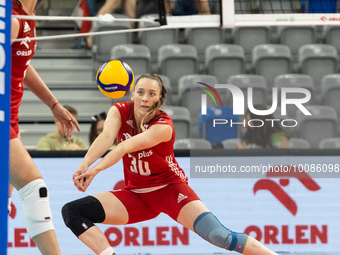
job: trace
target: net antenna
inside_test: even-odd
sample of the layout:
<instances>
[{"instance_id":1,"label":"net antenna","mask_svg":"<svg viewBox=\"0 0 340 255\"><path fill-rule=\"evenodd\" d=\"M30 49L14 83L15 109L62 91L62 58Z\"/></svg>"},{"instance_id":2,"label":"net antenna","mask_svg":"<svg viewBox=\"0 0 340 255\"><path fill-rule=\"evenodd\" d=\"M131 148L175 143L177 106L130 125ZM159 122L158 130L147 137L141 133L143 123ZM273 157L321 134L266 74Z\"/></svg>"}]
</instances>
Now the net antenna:
<instances>
[{"instance_id":1,"label":"net antenna","mask_svg":"<svg viewBox=\"0 0 340 255\"><path fill-rule=\"evenodd\" d=\"M159 24L162 26L167 25L166 13L165 9L164 0L158 0L159 17Z\"/></svg>"}]
</instances>

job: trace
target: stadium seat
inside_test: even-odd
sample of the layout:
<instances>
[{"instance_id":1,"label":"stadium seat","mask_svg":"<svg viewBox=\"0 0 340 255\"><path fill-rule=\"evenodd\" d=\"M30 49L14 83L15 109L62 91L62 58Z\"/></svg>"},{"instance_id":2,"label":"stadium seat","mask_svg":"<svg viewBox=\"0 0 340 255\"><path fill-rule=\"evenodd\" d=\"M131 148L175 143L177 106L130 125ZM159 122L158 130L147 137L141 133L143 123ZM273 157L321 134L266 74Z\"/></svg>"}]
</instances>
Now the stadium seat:
<instances>
[{"instance_id":1,"label":"stadium seat","mask_svg":"<svg viewBox=\"0 0 340 255\"><path fill-rule=\"evenodd\" d=\"M109 61L111 56L110 52L112 48L117 45L126 44L130 44L132 41L132 33L116 33L118 34L97 35L92 37L92 51L94 63L94 68L95 72L104 62ZM130 22L126 21L117 21L109 23L105 23L98 21L92 21L92 28L93 32L100 32L116 30L123 30L132 28ZM120 14L114 14L113 16L116 18L128 18L127 16Z\"/></svg>"},{"instance_id":2,"label":"stadium seat","mask_svg":"<svg viewBox=\"0 0 340 255\"><path fill-rule=\"evenodd\" d=\"M197 139L192 138L188 139L180 139L174 142L174 149L212 149L212 146L210 142L204 139L196 138Z\"/></svg>"},{"instance_id":3,"label":"stadium seat","mask_svg":"<svg viewBox=\"0 0 340 255\"><path fill-rule=\"evenodd\" d=\"M336 149L340 148L340 137L331 137L333 138L329 138L321 140L318 147L320 149Z\"/></svg>"},{"instance_id":4,"label":"stadium seat","mask_svg":"<svg viewBox=\"0 0 340 255\"><path fill-rule=\"evenodd\" d=\"M302 138L307 140L310 144L312 148L318 148L319 142L324 139L329 138L336 137L338 136L337 115L335 109L329 106L315 105L313 106L306 106L307 110L313 115L305 115L300 111L298 111L296 119L298 123L298 138Z\"/></svg>"},{"instance_id":5,"label":"stadium seat","mask_svg":"<svg viewBox=\"0 0 340 255\"><path fill-rule=\"evenodd\" d=\"M276 76L283 74L291 73L292 67L290 50L288 46L276 44L263 44L254 47L252 57L252 64L254 69L254 73L263 76L266 80L269 91L271 93L271 89L274 85L274 81Z\"/></svg>"},{"instance_id":6,"label":"stadium seat","mask_svg":"<svg viewBox=\"0 0 340 255\"><path fill-rule=\"evenodd\" d=\"M257 45L270 43L271 37L271 32L269 27L235 27L232 32L232 36L234 44L240 45L244 50L245 55L246 59L247 62L251 62L251 57L253 48Z\"/></svg>"},{"instance_id":7,"label":"stadium seat","mask_svg":"<svg viewBox=\"0 0 340 255\"><path fill-rule=\"evenodd\" d=\"M337 115L340 116L340 74L331 74L327 75L322 78L321 91L321 100L323 105L331 106L332 107L337 111Z\"/></svg>"},{"instance_id":8,"label":"stadium seat","mask_svg":"<svg viewBox=\"0 0 340 255\"><path fill-rule=\"evenodd\" d=\"M150 73L151 71L151 61L150 52L148 47L144 45L132 44L121 44L123 45L118 45L113 47L111 50L111 59L118 59L125 62L126 63L130 66L134 73L134 75L139 75L145 73Z\"/></svg>"},{"instance_id":9,"label":"stadium seat","mask_svg":"<svg viewBox=\"0 0 340 255\"><path fill-rule=\"evenodd\" d=\"M225 150L226 149L237 149L237 147L241 142L241 138L233 138L231 139L227 139L222 141L221 143L223 144Z\"/></svg>"},{"instance_id":10,"label":"stadium seat","mask_svg":"<svg viewBox=\"0 0 340 255\"><path fill-rule=\"evenodd\" d=\"M178 29L160 29L162 30L152 31L143 31L139 32L139 35L140 43L146 46L150 49L151 57L151 59L153 63L157 63L158 53L159 48L164 45L171 44L177 44L178 42ZM154 27L159 26L159 22L152 23L148 22L140 22L140 28ZM159 14L149 14L141 16L141 19L145 18L150 19L159 19Z\"/></svg>"},{"instance_id":11,"label":"stadium seat","mask_svg":"<svg viewBox=\"0 0 340 255\"><path fill-rule=\"evenodd\" d=\"M210 91L211 90L204 86L196 82L202 82L209 85L213 87L214 85L218 83L216 77L209 75L185 75L180 78L179 83L179 104L184 107L190 110L191 126L191 137L196 138L201 138L199 130L199 122L198 120L201 107L201 94L206 94L205 92L197 87L201 87ZM228 93L227 89L216 89L221 99L223 105L227 105L228 101ZM210 96L207 96L207 106L215 106L215 104ZM220 105L215 94L212 92L217 104Z\"/></svg>"},{"instance_id":12,"label":"stadium seat","mask_svg":"<svg viewBox=\"0 0 340 255\"><path fill-rule=\"evenodd\" d=\"M186 43L192 45L197 49L199 61L204 64L205 56L205 51L208 46L215 44L219 44L224 43L224 36L223 31L221 28L217 27L198 27L194 28L185 28Z\"/></svg>"},{"instance_id":13,"label":"stadium seat","mask_svg":"<svg viewBox=\"0 0 340 255\"><path fill-rule=\"evenodd\" d=\"M293 61L296 62L298 61L298 52L300 47L307 44L315 44L316 42L316 30L314 26L282 26L278 28L279 39L279 43L285 45L289 47L291 51Z\"/></svg>"},{"instance_id":14,"label":"stadium seat","mask_svg":"<svg viewBox=\"0 0 340 255\"><path fill-rule=\"evenodd\" d=\"M339 56L340 54L340 27L338 26L324 26L323 29L323 35L324 43L329 45L333 45L336 49Z\"/></svg>"},{"instance_id":15,"label":"stadium seat","mask_svg":"<svg viewBox=\"0 0 340 255\"><path fill-rule=\"evenodd\" d=\"M163 110L170 116L173 122L176 134L176 140L180 139L189 138L190 138L190 114L188 109L184 107L174 106L165 106Z\"/></svg>"},{"instance_id":16,"label":"stadium seat","mask_svg":"<svg viewBox=\"0 0 340 255\"><path fill-rule=\"evenodd\" d=\"M295 149L310 149L310 145L308 141L306 139L298 138L291 138L289 139L290 143L290 148Z\"/></svg>"},{"instance_id":17,"label":"stadium seat","mask_svg":"<svg viewBox=\"0 0 340 255\"><path fill-rule=\"evenodd\" d=\"M195 47L191 45L171 44L173 45L166 45L162 46L159 50L158 57L158 63L160 74L167 76L170 80L174 94L178 94L178 86L179 78L184 75L193 74L198 74L198 62L197 51Z\"/></svg>"},{"instance_id":18,"label":"stadium seat","mask_svg":"<svg viewBox=\"0 0 340 255\"><path fill-rule=\"evenodd\" d=\"M214 75L218 80L219 84L224 84L230 76L238 74L245 74L245 59L244 52L242 47L238 45L226 44L215 44L217 45L212 45L206 48L205 55L205 65L206 73L210 75Z\"/></svg>"},{"instance_id":19,"label":"stadium seat","mask_svg":"<svg viewBox=\"0 0 340 255\"><path fill-rule=\"evenodd\" d=\"M310 91L311 95L311 100L303 105L314 105L315 103L315 96L313 80L309 75L297 74L282 74L284 75L280 75L275 78L274 87L278 87L278 102L281 106L281 92L282 88L304 88ZM298 109L295 105L290 104L286 106L287 112L290 117L295 117ZM298 93L288 93L287 96L288 99L301 98L305 96L304 94Z\"/></svg>"},{"instance_id":20,"label":"stadium seat","mask_svg":"<svg viewBox=\"0 0 340 255\"><path fill-rule=\"evenodd\" d=\"M299 50L299 63L300 73L310 75L313 79L316 93L320 93L321 87L321 81L323 76L330 74L337 73L338 68L337 65L337 52L335 47L331 45L311 44L302 46Z\"/></svg>"},{"instance_id":21,"label":"stadium seat","mask_svg":"<svg viewBox=\"0 0 340 255\"><path fill-rule=\"evenodd\" d=\"M253 105L262 104L266 105L268 100L267 99L267 86L266 81L264 77L259 75L242 74L240 75L234 75L228 78L227 83L230 84L234 85L238 87L242 90L244 97L245 109L248 109L247 99L248 97L248 88L252 88L253 95L252 98ZM230 104L231 105L233 105L232 98Z\"/></svg>"}]
</instances>

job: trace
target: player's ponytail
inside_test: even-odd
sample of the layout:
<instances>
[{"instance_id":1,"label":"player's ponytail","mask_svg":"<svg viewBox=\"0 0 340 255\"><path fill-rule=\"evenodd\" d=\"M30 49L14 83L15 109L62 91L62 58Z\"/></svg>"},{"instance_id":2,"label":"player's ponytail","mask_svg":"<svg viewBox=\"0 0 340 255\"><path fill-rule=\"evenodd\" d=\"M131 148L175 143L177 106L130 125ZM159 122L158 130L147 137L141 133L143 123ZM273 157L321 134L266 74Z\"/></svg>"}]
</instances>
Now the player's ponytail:
<instances>
[{"instance_id":1,"label":"player's ponytail","mask_svg":"<svg viewBox=\"0 0 340 255\"><path fill-rule=\"evenodd\" d=\"M154 111L161 107L164 103L166 98L167 92L167 88L166 88L162 79L159 75L156 74L152 74L147 73L143 74L137 79L136 84L137 84L139 80L143 78L148 78L157 81L160 87L160 98L150 109L147 113L142 119L140 126L143 131L145 131L143 124L144 119Z\"/></svg>"}]
</instances>

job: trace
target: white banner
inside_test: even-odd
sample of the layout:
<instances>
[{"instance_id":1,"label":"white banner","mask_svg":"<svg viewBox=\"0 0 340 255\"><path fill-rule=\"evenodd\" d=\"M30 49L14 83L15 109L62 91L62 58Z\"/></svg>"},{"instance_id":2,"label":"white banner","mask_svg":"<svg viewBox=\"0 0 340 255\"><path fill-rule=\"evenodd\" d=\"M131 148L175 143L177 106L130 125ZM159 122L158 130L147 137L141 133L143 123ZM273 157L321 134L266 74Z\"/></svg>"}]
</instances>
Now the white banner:
<instances>
[{"instance_id":1,"label":"white banner","mask_svg":"<svg viewBox=\"0 0 340 255\"><path fill-rule=\"evenodd\" d=\"M256 238L274 251L301 252L340 252L338 239L340 226L339 214L340 210L340 179L314 178L308 178L300 179L296 178L268 177L260 178L189 178L189 184L207 206L227 228L239 232L245 232ZM226 251L214 246L175 222L168 215L161 214L155 219L137 224L122 226L110 226L98 224L118 254L134 254L141 253L162 254L189 253L225 253ZM72 175L83 158L34 158L35 162L42 174L50 192L50 200L57 237L63 255L94 254L91 250L81 243L64 224L61 214L61 209L64 204L72 200L103 191L112 190L115 185L123 179L123 174L121 162L97 175L85 194L80 192L73 186ZM8 244L8 255L24 254L28 255L39 254L38 250L30 240L24 225L21 202L16 191L13 191L13 201L14 207L9 219ZM311 163L310 159L323 161L323 157L292 157L297 162L304 164ZM190 158L177 158L180 165L189 176ZM287 157L270 157L270 161L278 165L286 163ZM225 161L229 164L234 165L241 164L240 157L226 157ZM259 164L269 157L255 157L251 159L252 164ZM243 162L247 162L247 157L243 157Z\"/></svg>"}]
</instances>

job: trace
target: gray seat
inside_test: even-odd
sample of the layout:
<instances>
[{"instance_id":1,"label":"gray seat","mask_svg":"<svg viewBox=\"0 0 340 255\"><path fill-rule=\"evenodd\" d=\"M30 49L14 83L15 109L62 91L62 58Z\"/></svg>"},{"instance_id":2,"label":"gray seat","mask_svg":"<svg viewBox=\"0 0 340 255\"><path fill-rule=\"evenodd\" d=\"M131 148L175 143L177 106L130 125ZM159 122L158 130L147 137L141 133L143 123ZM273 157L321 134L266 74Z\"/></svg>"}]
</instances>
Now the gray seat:
<instances>
[{"instance_id":1,"label":"gray seat","mask_svg":"<svg viewBox=\"0 0 340 255\"><path fill-rule=\"evenodd\" d=\"M132 33L116 33L118 34L96 35L92 37L92 51L94 63L94 70L96 70L105 62L110 60L111 53L110 55L111 50L114 46L124 44L128 44L132 42ZM99 32L115 30L123 30L132 28L130 22L126 21L117 21L110 23L103 23L99 21L92 21L92 30L95 32ZM112 15L116 18L128 18L127 16L119 14Z\"/></svg>"},{"instance_id":2,"label":"gray seat","mask_svg":"<svg viewBox=\"0 0 340 255\"><path fill-rule=\"evenodd\" d=\"M198 73L198 62L197 51L195 47L191 45L171 44L173 45L164 45L159 49L158 60L159 69L160 73L166 76L170 79L174 94L178 94L178 86L179 78L183 76L183 75L194 74Z\"/></svg>"},{"instance_id":3,"label":"gray seat","mask_svg":"<svg viewBox=\"0 0 340 255\"><path fill-rule=\"evenodd\" d=\"M217 27L198 27L194 28L186 28L185 32L186 34L186 40L187 44L193 45L197 50L198 54L198 57L200 62L204 62L205 56L205 51L208 46L216 44L220 44L224 42L224 36L223 31L221 28Z\"/></svg>"},{"instance_id":4,"label":"gray seat","mask_svg":"<svg viewBox=\"0 0 340 255\"><path fill-rule=\"evenodd\" d=\"M316 105L312 106L306 106L307 110L313 115L305 115L298 110L296 119L298 123L298 138L302 138L307 140L310 144L312 148L318 148L319 142L324 139L338 136L337 119L337 115L335 109L329 106Z\"/></svg>"},{"instance_id":5,"label":"gray seat","mask_svg":"<svg viewBox=\"0 0 340 255\"><path fill-rule=\"evenodd\" d=\"M310 75L313 79L315 88L317 93L319 93L321 89L321 81L323 76L330 74L337 73L338 68L337 65L337 52L335 47L331 45L312 44L302 46L299 50L299 63L300 73Z\"/></svg>"},{"instance_id":6,"label":"gray seat","mask_svg":"<svg viewBox=\"0 0 340 255\"><path fill-rule=\"evenodd\" d=\"M150 49L151 57L152 62L157 63L158 51L161 46L169 44L177 44L178 42L178 29L163 29L165 30L159 29L161 30L153 31L142 31L139 33L140 43L146 46ZM148 22L140 22L140 28L152 27L156 27L159 26L159 22L152 23ZM159 14L149 14L141 16L141 19L145 18L150 19L159 19Z\"/></svg>"},{"instance_id":7,"label":"gray seat","mask_svg":"<svg viewBox=\"0 0 340 255\"><path fill-rule=\"evenodd\" d=\"M189 138L190 138L190 113L188 109L184 107L174 106L165 106L163 110L170 116L173 122L176 134L176 140L180 139Z\"/></svg>"},{"instance_id":8,"label":"gray seat","mask_svg":"<svg viewBox=\"0 0 340 255\"><path fill-rule=\"evenodd\" d=\"M216 77L209 75L185 75L180 78L179 83L179 102L181 106L185 107L190 110L191 126L191 137L196 138L202 138L199 129L199 114L201 107L201 94L207 94L198 87L201 87L210 91L211 90L204 86L196 82L201 82L209 85L213 87L218 83ZM220 97L223 104L227 105L229 96L227 89L216 89ZM209 96L207 96L207 106L215 106L213 99ZM217 106L220 106L219 100L218 100L216 95L212 92L211 92L216 100Z\"/></svg>"},{"instance_id":9,"label":"gray seat","mask_svg":"<svg viewBox=\"0 0 340 255\"><path fill-rule=\"evenodd\" d=\"M253 105L261 104L266 105L267 103L267 86L266 81L264 77L259 75L242 74L240 75L234 75L228 78L228 79L227 83L230 84L234 85L238 87L242 90L244 97L245 109L249 108L248 107L247 101L248 95L248 88L252 88L252 92L253 94L252 99ZM233 105L233 102L230 102L230 105Z\"/></svg>"},{"instance_id":10,"label":"gray seat","mask_svg":"<svg viewBox=\"0 0 340 255\"><path fill-rule=\"evenodd\" d=\"M148 47L144 45L132 44L121 44L123 45L118 45L113 47L111 50L111 59L118 59L125 62L126 63L130 66L134 73L134 75L139 75L145 73L150 73L151 71L151 59L150 52Z\"/></svg>"},{"instance_id":11,"label":"gray seat","mask_svg":"<svg viewBox=\"0 0 340 255\"><path fill-rule=\"evenodd\" d=\"M262 75L266 79L268 87L270 91L274 84L275 77L282 74L291 73L292 68L291 59L291 55L290 50L288 46L275 44L264 44L256 46L253 50L252 61L255 74Z\"/></svg>"},{"instance_id":12,"label":"gray seat","mask_svg":"<svg viewBox=\"0 0 340 255\"><path fill-rule=\"evenodd\" d=\"M321 140L318 147L320 149L336 149L340 148L340 137L331 137L333 138L329 138Z\"/></svg>"},{"instance_id":13,"label":"gray seat","mask_svg":"<svg viewBox=\"0 0 340 255\"><path fill-rule=\"evenodd\" d=\"M290 143L290 148L295 149L310 149L310 145L308 141L306 139L298 138L291 138L289 139Z\"/></svg>"},{"instance_id":14,"label":"gray seat","mask_svg":"<svg viewBox=\"0 0 340 255\"><path fill-rule=\"evenodd\" d=\"M284 75L280 75L275 78L274 87L278 87L278 103L281 104L281 92L282 88L289 88L287 87L294 88L304 88L310 91L311 95L311 100L303 105L315 105L315 96L313 80L309 75L297 74L282 74ZM298 109L295 105L288 104L286 110L287 108L287 112L290 117L295 117ZM291 99L304 97L305 96L300 93L288 93L287 98Z\"/></svg>"},{"instance_id":15,"label":"gray seat","mask_svg":"<svg viewBox=\"0 0 340 255\"><path fill-rule=\"evenodd\" d=\"M175 141L174 145L174 149L212 149L212 146L210 142L204 139L196 138L197 139L192 138L190 139L182 139Z\"/></svg>"},{"instance_id":16,"label":"gray seat","mask_svg":"<svg viewBox=\"0 0 340 255\"><path fill-rule=\"evenodd\" d=\"M279 43L285 45L289 47L291 51L292 57L293 62L298 62L298 52L300 47L307 44L315 44L316 42L316 30L314 26L282 26L284 27L279 27L278 31L279 37Z\"/></svg>"},{"instance_id":17,"label":"gray seat","mask_svg":"<svg viewBox=\"0 0 340 255\"><path fill-rule=\"evenodd\" d=\"M327 75L322 78L321 93L321 100L323 105L325 105L333 107L336 111L338 116L340 116L340 74L329 74L331 75Z\"/></svg>"},{"instance_id":18,"label":"gray seat","mask_svg":"<svg viewBox=\"0 0 340 255\"><path fill-rule=\"evenodd\" d=\"M217 78L219 83L224 84L230 76L238 74L245 74L245 58L244 51L242 47L238 45L226 44L215 44L217 45L212 45L206 48L205 55L205 66L207 74L213 75Z\"/></svg>"},{"instance_id":19,"label":"gray seat","mask_svg":"<svg viewBox=\"0 0 340 255\"><path fill-rule=\"evenodd\" d=\"M233 38L234 44L240 45L243 49L245 54L246 60L246 61L251 62L251 57L253 48L257 45L270 43L271 34L270 29L269 27L235 27L232 32L232 36Z\"/></svg>"},{"instance_id":20,"label":"gray seat","mask_svg":"<svg viewBox=\"0 0 340 255\"><path fill-rule=\"evenodd\" d=\"M224 140L221 142L225 150L226 149L237 149L237 147L241 142L241 138L231 138L233 139L228 139Z\"/></svg>"},{"instance_id":21,"label":"gray seat","mask_svg":"<svg viewBox=\"0 0 340 255\"><path fill-rule=\"evenodd\" d=\"M78 121L89 121L89 117L99 112L106 111L112 106L113 100L110 98L105 96L97 89L72 89L68 90L62 89L55 89L51 91L56 97L62 105L69 105L75 108L78 112ZM54 122L54 117L50 109L37 97L29 90L25 90L22 101L22 103L19 109L19 117L20 121L25 122L40 122L47 121Z\"/></svg>"},{"instance_id":22,"label":"gray seat","mask_svg":"<svg viewBox=\"0 0 340 255\"><path fill-rule=\"evenodd\" d=\"M339 56L340 54L340 27L338 26L324 26L323 29L323 35L324 43L329 45L333 45L336 49Z\"/></svg>"}]
</instances>

